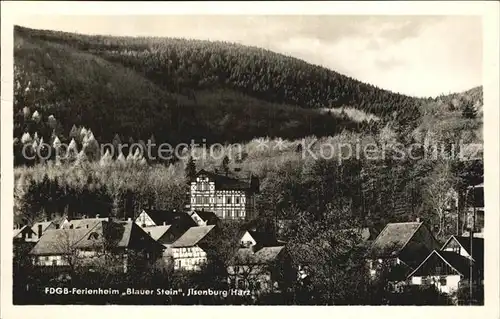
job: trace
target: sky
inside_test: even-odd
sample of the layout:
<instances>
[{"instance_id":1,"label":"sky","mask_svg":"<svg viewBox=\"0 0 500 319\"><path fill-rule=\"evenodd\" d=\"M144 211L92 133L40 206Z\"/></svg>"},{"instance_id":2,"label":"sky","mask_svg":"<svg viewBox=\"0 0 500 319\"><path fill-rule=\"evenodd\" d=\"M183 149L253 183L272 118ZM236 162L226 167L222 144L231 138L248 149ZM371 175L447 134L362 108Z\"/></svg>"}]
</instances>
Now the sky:
<instances>
[{"instance_id":1,"label":"sky","mask_svg":"<svg viewBox=\"0 0 500 319\"><path fill-rule=\"evenodd\" d=\"M482 84L482 22L480 16L349 16L342 15L304 16L252 16L216 15L110 16L51 16L23 17L15 24L38 29L47 29L81 33L128 36L163 36L226 41L261 47L305 60L388 90L414 96L430 97L467 90Z\"/></svg>"}]
</instances>

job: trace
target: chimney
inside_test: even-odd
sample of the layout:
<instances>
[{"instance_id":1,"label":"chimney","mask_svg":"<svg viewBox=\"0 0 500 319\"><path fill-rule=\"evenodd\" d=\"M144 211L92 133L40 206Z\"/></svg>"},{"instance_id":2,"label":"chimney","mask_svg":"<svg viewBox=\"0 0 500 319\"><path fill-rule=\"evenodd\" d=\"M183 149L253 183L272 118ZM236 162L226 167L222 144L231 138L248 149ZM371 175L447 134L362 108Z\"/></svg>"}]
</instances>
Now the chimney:
<instances>
[{"instance_id":1,"label":"chimney","mask_svg":"<svg viewBox=\"0 0 500 319\"><path fill-rule=\"evenodd\" d=\"M418 223L420 222L420 218L418 216L416 219L417 224Z\"/></svg>"},{"instance_id":2,"label":"chimney","mask_svg":"<svg viewBox=\"0 0 500 319\"><path fill-rule=\"evenodd\" d=\"M100 215L98 214L97 213L95 218L98 219Z\"/></svg>"},{"instance_id":3,"label":"chimney","mask_svg":"<svg viewBox=\"0 0 500 319\"><path fill-rule=\"evenodd\" d=\"M166 221L165 222L164 220L163 225L166 226Z\"/></svg>"},{"instance_id":4,"label":"chimney","mask_svg":"<svg viewBox=\"0 0 500 319\"><path fill-rule=\"evenodd\" d=\"M132 220L129 216L127 220L129 222L131 222Z\"/></svg>"},{"instance_id":5,"label":"chimney","mask_svg":"<svg viewBox=\"0 0 500 319\"><path fill-rule=\"evenodd\" d=\"M38 237L41 238L42 236L42 226L40 223L38 226Z\"/></svg>"}]
</instances>

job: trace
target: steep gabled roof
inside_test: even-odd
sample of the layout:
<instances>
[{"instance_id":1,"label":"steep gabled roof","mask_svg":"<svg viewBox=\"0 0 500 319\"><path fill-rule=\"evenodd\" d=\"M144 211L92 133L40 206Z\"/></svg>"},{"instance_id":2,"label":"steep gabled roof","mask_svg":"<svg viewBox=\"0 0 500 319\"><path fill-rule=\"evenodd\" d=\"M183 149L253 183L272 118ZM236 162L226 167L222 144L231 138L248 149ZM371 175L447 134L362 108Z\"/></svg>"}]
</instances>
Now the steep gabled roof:
<instances>
[{"instance_id":1,"label":"steep gabled roof","mask_svg":"<svg viewBox=\"0 0 500 319\"><path fill-rule=\"evenodd\" d=\"M178 248L183 247L190 247L194 246L199 243L202 239L206 237L209 232L216 226L210 225L208 226L198 226L189 228L184 234L173 243L172 247Z\"/></svg>"},{"instance_id":2,"label":"steep gabled roof","mask_svg":"<svg viewBox=\"0 0 500 319\"><path fill-rule=\"evenodd\" d=\"M454 252L433 250L424 261L421 262L408 276L408 278L421 275L425 276L431 274L421 273L423 268L427 263L432 262L433 257L438 257L448 265L455 271L459 274L465 277L469 277L469 260L466 258Z\"/></svg>"},{"instance_id":3,"label":"steep gabled roof","mask_svg":"<svg viewBox=\"0 0 500 319\"><path fill-rule=\"evenodd\" d=\"M14 229L13 236L14 238L19 237L25 231L31 232L31 233L36 235L36 233L28 226L26 225L20 228Z\"/></svg>"},{"instance_id":4,"label":"steep gabled roof","mask_svg":"<svg viewBox=\"0 0 500 319\"><path fill-rule=\"evenodd\" d=\"M41 225L42 227L42 233L46 231L48 227L49 227L53 224L52 221L45 221L43 222L39 222L34 224L31 228L37 235L38 233L38 226Z\"/></svg>"},{"instance_id":5,"label":"steep gabled roof","mask_svg":"<svg viewBox=\"0 0 500 319\"><path fill-rule=\"evenodd\" d=\"M205 211L195 210L194 212L204 221L208 224L206 225L212 225L216 224L220 220L214 212L210 211Z\"/></svg>"},{"instance_id":6,"label":"steep gabled roof","mask_svg":"<svg viewBox=\"0 0 500 319\"><path fill-rule=\"evenodd\" d=\"M389 223L376 238L370 249L370 256L377 258L396 257L399 253L407 244L422 225L422 222L406 222L402 223Z\"/></svg>"},{"instance_id":7,"label":"steep gabled roof","mask_svg":"<svg viewBox=\"0 0 500 319\"><path fill-rule=\"evenodd\" d=\"M130 245L135 244L134 239L141 239L141 245L150 245L155 246L159 249L163 249L163 246L159 244L144 232L141 228L131 221L108 222L104 221L94 221L93 226L78 228L48 230L40 239L30 253L37 255L58 255L71 253L71 249L91 249L102 246L107 240L109 244L119 248L136 248Z\"/></svg>"},{"instance_id":8,"label":"steep gabled roof","mask_svg":"<svg viewBox=\"0 0 500 319\"><path fill-rule=\"evenodd\" d=\"M478 262L483 262L484 256L484 238L472 237L472 254L471 251L471 247L470 242L471 238L466 236L456 236L452 235L446 242L442 247L441 250L446 249L450 243L450 242L454 240L456 242L466 251L469 256L472 256L472 259Z\"/></svg>"},{"instance_id":9,"label":"steep gabled roof","mask_svg":"<svg viewBox=\"0 0 500 319\"><path fill-rule=\"evenodd\" d=\"M278 245L278 241L274 234L269 232L266 232L249 230L248 232L252 238L256 241L257 245L264 246L276 246Z\"/></svg>"}]
</instances>

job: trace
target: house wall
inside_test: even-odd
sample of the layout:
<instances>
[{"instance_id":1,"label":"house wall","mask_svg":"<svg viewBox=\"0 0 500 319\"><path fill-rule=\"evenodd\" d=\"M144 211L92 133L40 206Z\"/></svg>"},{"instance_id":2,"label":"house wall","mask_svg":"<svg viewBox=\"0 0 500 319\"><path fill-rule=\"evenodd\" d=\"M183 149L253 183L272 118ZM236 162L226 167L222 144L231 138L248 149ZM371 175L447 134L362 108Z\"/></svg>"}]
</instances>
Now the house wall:
<instances>
[{"instance_id":1,"label":"house wall","mask_svg":"<svg viewBox=\"0 0 500 319\"><path fill-rule=\"evenodd\" d=\"M250 234L249 232L245 232L242 237L241 236L240 243L241 245L249 247L250 246L256 245L256 242Z\"/></svg>"},{"instance_id":2,"label":"house wall","mask_svg":"<svg viewBox=\"0 0 500 319\"><path fill-rule=\"evenodd\" d=\"M467 252L456 240L452 239L448 244L446 247L444 247L443 251L449 251L457 253L467 258L470 258L470 256Z\"/></svg>"},{"instance_id":3,"label":"house wall","mask_svg":"<svg viewBox=\"0 0 500 319\"><path fill-rule=\"evenodd\" d=\"M142 227L146 227L157 226L155 222L151 219L147 213L143 211L135 220L135 222L138 226Z\"/></svg>"},{"instance_id":4,"label":"house wall","mask_svg":"<svg viewBox=\"0 0 500 319\"><path fill-rule=\"evenodd\" d=\"M250 217L255 206L255 200L252 193L242 190L224 190L216 189L215 182L204 176L199 176L191 183L190 194L190 206L192 210L200 210L213 211L220 219L244 219Z\"/></svg>"},{"instance_id":5,"label":"house wall","mask_svg":"<svg viewBox=\"0 0 500 319\"><path fill-rule=\"evenodd\" d=\"M173 260L174 266L174 270L186 270L190 271L195 270L199 270L201 265L207 262L207 256L205 251L196 245L191 247L171 248L170 253Z\"/></svg>"},{"instance_id":6,"label":"house wall","mask_svg":"<svg viewBox=\"0 0 500 319\"><path fill-rule=\"evenodd\" d=\"M61 255L45 255L41 256L35 256L35 264L38 266L67 266L68 264L67 259ZM75 256L75 258L78 258L80 262L85 262L92 258L96 256L96 251L91 251L79 250Z\"/></svg>"},{"instance_id":7,"label":"house wall","mask_svg":"<svg viewBox=\"0 0 500 319\"><path fill-rule=\"evenodd\" d=\"M459 286L461 279L461 275L449 275L445 276L424 276L426 277L418 276L413 276L411 279L411 283L414 285L418 285L431 284L435 285L438 290L443 293L450 294L457 290Z\"/></svg>"}]
</instances>

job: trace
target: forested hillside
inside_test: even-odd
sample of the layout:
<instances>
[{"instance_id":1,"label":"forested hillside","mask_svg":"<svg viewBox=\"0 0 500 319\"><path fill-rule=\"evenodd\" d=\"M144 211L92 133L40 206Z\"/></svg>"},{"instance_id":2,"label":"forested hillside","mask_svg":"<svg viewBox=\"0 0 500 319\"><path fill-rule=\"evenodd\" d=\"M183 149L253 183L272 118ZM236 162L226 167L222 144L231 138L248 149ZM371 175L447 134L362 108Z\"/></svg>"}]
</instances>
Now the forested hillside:
<instances>
[{"instance_id":1,"label":"forested hillside","mask_svg":"<svg viewBox=\"0 0 500 319\"><path fill-rule=\"evenodd\" d=\"M99 138L109 140L118 132L125 138L145 139L154 134L158 141L173 141L204 136L209 141L239 141L261 136L296 138L313 134L320 136L333 135L345 129L355 131L366 130L372 123L352 121L346 113L326 112L315 112L319 109L345 107L357 109L385 120L395 120L403 126L411 126L420 115L419 106L424 100L393 93L353 79L324 68L309 64L301 60L257 48L228 43L164 38L138 38L91 36L15 27L15 63L17 68L16 79L19 83L16 99L16 114L20 119L22 107L39 107L45 116L54 115L68 132L73 124L88 126ZM31 95L25 93L27 81L31 81ZM22 128L18 125L16 133L22 133Z\"/></svg>"},{"instance_id":2,"label":"forested hillside","mask_svg":"<svg viewBox=\"0 0 500 319\"><path fill-rule=\"evenodd\" d=\"M203 142L242 142L242 158L231 158L231 163L260 177L263 191L258 199L260 219L293 218L299 211L318 221L329 214L370 224L382 225L389 221L408 221L418 216L429 221L440 237L447 235L456 216L442 215L442 202L436 202L434 198L453 187L463 190L467 184L481 181L483 172L481 153L468 148L457 150L460 145L482 146L482 88L434 98L418 99L389 92L303 61L261 49L227 43L163 38L124 38L80 35L15 27L15 82L14 125L15 183L15 212L17 218L38 219L63 212L72 216L95 214L133 217L143 206L181 210L185 204L185 176L186 160L156 161L129 153L109 155L99 153L99 146L106 142L115 145L151 140L156 143ZM321 145L350 145L352 150L367 144L387 149L386 156L374 160L363 155L339 161L337 156L319 161L304 157L301 144L313 141L313 154L321 153ZM47 152L39 149L43 141L56 150L62 143L69 143L65 161L54 157L43 160L27 160L20 155L24 146L31 152ZM196 168L211 169L221 164L219 159L196 160ZM409 147L419 158L398 158L400 144Z\"/></svg>"}]
</instances>

